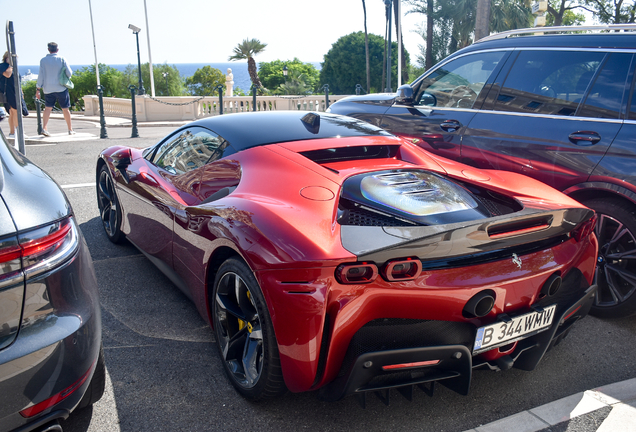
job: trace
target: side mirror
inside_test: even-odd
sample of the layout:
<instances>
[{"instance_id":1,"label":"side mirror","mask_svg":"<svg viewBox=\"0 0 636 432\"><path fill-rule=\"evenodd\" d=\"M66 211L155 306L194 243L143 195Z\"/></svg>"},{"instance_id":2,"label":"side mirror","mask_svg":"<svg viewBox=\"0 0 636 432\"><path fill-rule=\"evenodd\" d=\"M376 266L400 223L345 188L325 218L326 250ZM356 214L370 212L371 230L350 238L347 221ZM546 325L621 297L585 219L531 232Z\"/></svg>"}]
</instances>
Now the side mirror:
<instances>
[{"instance_id":1,"label":"side mirror","mask_svg":"<svg viewBox=\"0 0 636 432\"><path fill-rule=\"evenodd\" d=\"M429 106L436 106L437 104L437 100L436 98L433 94L425 93L421 96L420 105Z\"/></svg>"},{"instance_id":2,"label":"side mirror","mask_svg":"<svg viewBox=\"0 0 636 432\"><path fill-rule=\"evenodd\" d=\"M395 100L395 103L399 104L408 105L413 105L414 101L414 95L413 88L408 84L404 84L398 88L397 93Z\"/></svg>"},{"instance_id":3,"label":"side mirror","mask_svg":"<svg viewBox=\"0 0 636 432\"><path fill-rule=\"evenodd\" d=\"M129 148L125 148L115 151L111 156L112 161L114 166L118 169L124 169L131 164L131 153Z\"/></svg>"}]
</instances>

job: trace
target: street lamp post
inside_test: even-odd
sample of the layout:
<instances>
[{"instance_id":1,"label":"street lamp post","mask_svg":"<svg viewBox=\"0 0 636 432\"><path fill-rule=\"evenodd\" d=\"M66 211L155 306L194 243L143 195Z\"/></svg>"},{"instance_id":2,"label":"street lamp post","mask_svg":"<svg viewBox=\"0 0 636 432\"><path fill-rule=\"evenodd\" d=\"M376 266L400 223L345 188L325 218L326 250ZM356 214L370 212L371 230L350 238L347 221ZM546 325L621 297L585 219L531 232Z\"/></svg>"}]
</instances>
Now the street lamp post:
<instances>
[{"instance_id":1,"label":"street lamp post","mask_svg":"<svg viewBox=\"0 0 636 432\"><path fill-rule=\"evenodd\" d=\"M166 95L170 96L169 95L169 89L168 82L168 78L167 78L169 74L168 72L163 72L162 74L165 80L166 84Z\"/></svg>"},{"instance_id":2,"label":"street lamp post","mask_svg":"<svg viewBox=\"0 0 636 432\"><path fill-rule=\"evenodd\" d=\"M288 70L287 65L284 65L283 69L283 73L285 81L286 83L287 81Z\"/></svg>"},{"instance_id":3,"label":"street lamp post","mask_svg":"<svg viewBox=\"0 0 636 432\"><path fill-rule=\"evenodd\" d=\"M138 36L141 29L131 24L128 25L129 29L131 29L136 36L137 51L138 61L138 69L139 85L137 90L137 94L140 95L144 95L145 91L143 87L142 77L141 72L141 63L140 59L139 40L139 36Z\"/></svg>"}]
</instances>

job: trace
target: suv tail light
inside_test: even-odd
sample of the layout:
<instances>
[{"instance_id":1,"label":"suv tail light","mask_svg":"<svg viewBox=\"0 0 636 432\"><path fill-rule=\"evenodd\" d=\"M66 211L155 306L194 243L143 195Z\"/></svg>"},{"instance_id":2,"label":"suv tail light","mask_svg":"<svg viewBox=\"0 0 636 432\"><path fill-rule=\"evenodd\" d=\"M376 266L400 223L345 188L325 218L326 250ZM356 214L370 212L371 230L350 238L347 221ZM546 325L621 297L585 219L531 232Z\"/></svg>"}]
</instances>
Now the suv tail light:
<instances>
[{"instance_id":1,"label":"suv tail light","mask_svg":"<svg viewBox=\"0 0 636 432\"><path fill-rule=\"evenodd\" d=\"M0 349L4 349L13 342L19 329L23 310L25 281L51 271L63 264L74 255L78 248L79 242L77 226L70 216L60 221L33 230L9 237L0 240L0 305Z\"/></svg>"},{"instance_id":2,"label":"suv tail light","mask_svg":"<svg viewBox=\"0 0 636 432\"><path fill-rule=\"evenodd\" d=\"M22 270L27 278L32 277L51 270L65 261L77 250L78 242L77 227L70 216L60 221L19 235L16 242L14 237L12 242L6 241L0 244L0 284L5 285L7 281L17 276L22 277L19 270Z\"/></svg>"}]
</instances>

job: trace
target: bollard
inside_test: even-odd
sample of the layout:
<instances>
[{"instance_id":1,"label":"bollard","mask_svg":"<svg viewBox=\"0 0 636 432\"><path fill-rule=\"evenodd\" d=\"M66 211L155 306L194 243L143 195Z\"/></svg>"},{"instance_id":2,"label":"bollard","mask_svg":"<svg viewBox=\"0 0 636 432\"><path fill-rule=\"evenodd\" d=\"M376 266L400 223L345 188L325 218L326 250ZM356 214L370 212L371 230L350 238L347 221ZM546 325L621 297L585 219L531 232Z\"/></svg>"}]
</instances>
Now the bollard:
<instances>
[{"instance_id":1,"label":"bollard","mask_svg":"<svg viewBox=\"0 0 636 432\"><path fill-rule=\"evenodd\" d=\"M100 84L97 89L98 89L99 108L100 112L100 138L103 139L108 138L104 113L103 102L103 88Z\"/></svg>"},{"instance_id":2,"label":"bollard","mask_svg":"<svg viewBox=\"0 0 636 432\"><path fill-rule=\"evenodd\" d=\"M256 111L256 104L257 86L252 86L252 103L253 107L252 111Z\"/></svg>"},{"instance_id":3,"label":"bollard","mask_svg":"<svg viewBox=\"0 0 636 432\"><path fill-rule=\"evenodd\" d=\"M323 87L325 91L325 105L326 103L325 109L329 108L329 86L328 84L324 84Z\"/></svg>"},{"instance_id":4,"label":"bollard","mask_svg":"<svg viewBox=\"0 0 636 432\"><path fill-rule=\"evenodd\" d=\"M42 136L43 130L41 112L41 106L42 102L40 99L34 98L35 100L36 109L37 117L37 133Z\"/></svg>"},{"instance_id":5,"label":"bollard","mask_svg":"<svg viewBox=\"0 0 636 432\"><path fill-rule=\"evenodd\" d=\"M134 138L139 137L138 129L137 128L136 105L135 96L136 86L132 85L129 85L129 89L131 93L132 105L132 131L131 138Z\"/></svg>"},{"instance_id":6,"label":"bollard","mask_svg":"<svg viewBox=\"0 0 636 432\"><path fill-rule=\"evenodd\" d=\"M221 85L219 85L216 87L219 94L219 115L223 115L223 86Z\"/></svg>"}]
</instances>

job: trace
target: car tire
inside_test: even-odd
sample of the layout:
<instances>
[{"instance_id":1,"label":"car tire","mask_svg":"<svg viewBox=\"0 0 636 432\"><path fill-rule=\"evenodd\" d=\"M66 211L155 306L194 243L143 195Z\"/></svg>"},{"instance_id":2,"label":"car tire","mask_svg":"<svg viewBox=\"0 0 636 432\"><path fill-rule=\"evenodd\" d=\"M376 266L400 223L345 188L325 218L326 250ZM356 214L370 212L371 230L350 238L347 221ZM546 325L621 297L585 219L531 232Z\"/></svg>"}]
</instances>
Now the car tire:
<instances>
[{"instance_id":1,"label":"car tire","mask_svg":"<svg viewBox=\"0 0 636 432\"><path fill-rule=\"evenodd\" d=\"M616 318L625 317L636 313L636 256L632 253L624 253L636 250L636 213L633 207L626 206L624 201L611 198L596 198L582 203L596 211L597 215L597 222L595 233L599 242L599 255L595 279L598 286L598 292L590 313L598 318Z\"/></svg>"},{"instance_id":2,"label":"car tire","mask_svg":"<svg viewBox=\"0 0 636 432\"><path fill-rule=\"evenodd\" d=\"M281 370L278 347L271 320L263 294L253 274L247 265L238 258L229 258L220 267L215 278L211 306L218 349L226 374L237 391L248 399L255 401L280 395L286 391Z\"/></svg>"},{"instance_id":3,"label":"car tire","mask_svg":"<svg viewBox=\"0 0 636 432\"><path fill-rule=\"evenodd\" d=\"M107 165L103 165L99 172L97 187L97 200L103 227L108 239L115 244L120 243L124 240L125 236L121 230L121 222L122 218L119 203L115 189L115 185Z\"/></svg>"},{"instance_id":4,"label":"car tire","mask_svg":"<svg viewBox=\"0 0 636 432\"><path fill-rule=\"evenodd\" d=\"M100 348L96 366L93 376L85 393L78 406L79 410L92 405L101 399L104 393L105 388L106 372L104 355L103 350L103 346L100 345Z\"/></svg>"}]
</instances>

